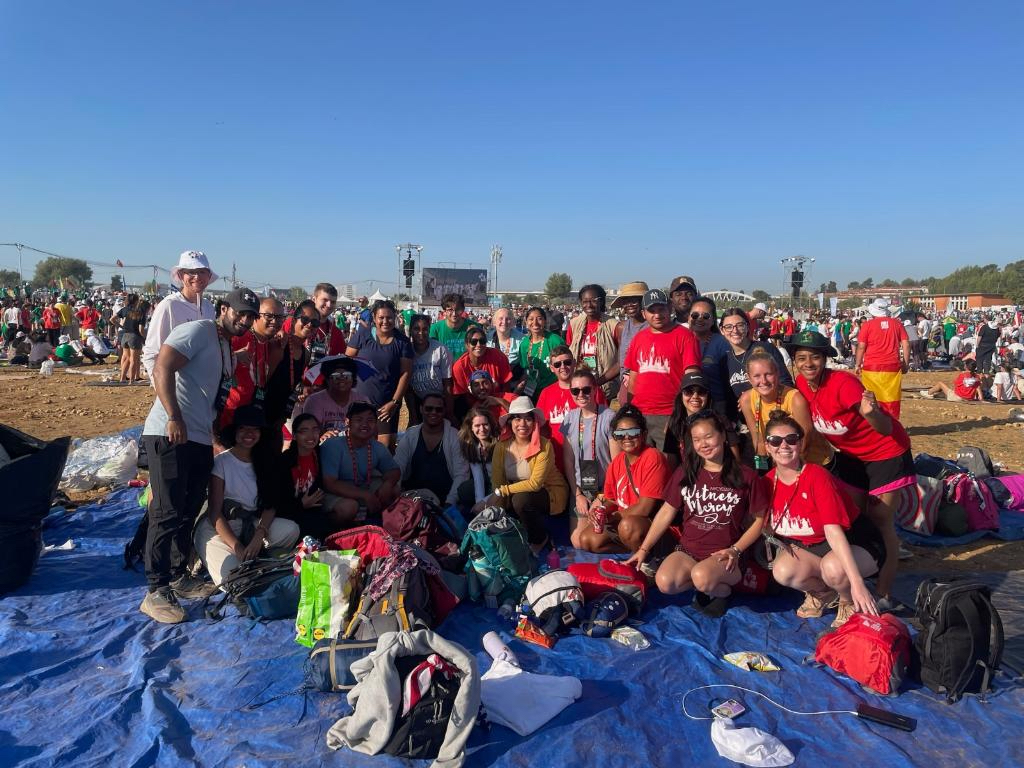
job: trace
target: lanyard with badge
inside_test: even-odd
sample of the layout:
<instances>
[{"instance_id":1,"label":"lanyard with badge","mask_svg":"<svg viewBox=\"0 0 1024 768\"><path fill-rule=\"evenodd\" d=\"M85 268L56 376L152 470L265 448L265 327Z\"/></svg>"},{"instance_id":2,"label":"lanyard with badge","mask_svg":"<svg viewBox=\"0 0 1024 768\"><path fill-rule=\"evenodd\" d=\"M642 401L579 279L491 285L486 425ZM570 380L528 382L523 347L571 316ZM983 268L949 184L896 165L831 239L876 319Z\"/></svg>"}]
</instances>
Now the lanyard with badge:
<instances>
[{"instance_id":1,"label":"lanyard with badge","mask_svg":"<svg viewBox=\"0 0 1024 768\"><path fill-rule=\"evenodd\" d=\"M323 325L317 329L317 335L310 345L310 352L311 352L309 364L311 366L321 361L327 354L332 340L334 328L333 322L327 325L327 331L323 330Z\"/></svg>"},{"instance_id":2,"label":"lanyard with badge","mask_svg":"<svg viewBox=\"0 0 1024 768\"><path fill-rule=\"evenodd\" d=\"M591 436L591 448L590 452L591 458L587 460L584 448L585 420L581 411L577 440L579 457L579 487L590 500L600 489L599 481L600 467L596 454L596 440L598 428L599 415L594 415Z\"/></svg>"},{"instance_id":3,"label":"lanyard with badge","mask_svg":"<svg viewBox=\"0 0 1024 768\"><path fill-rule=\"evenodd\" d=\"M231 389L235 386L234 367L234 359L230 345L220 334L219 330L215 329L221 360L221 372L219 388L215 400L214 409L217 416L221 413L226 405Z\"/></svg>"},{"instance_id":4,"label":"lanyard with badge","mask_svg":"<svg viewBox=\"0 0 1024 768\"><path fill-rule=\"evenodd\" d=\"M544 364L543 360L534 354L535 343L530 341L528 346L527 361L526 383L524 390L524 394L531 398L537 393L540 387L541 369ZM545 343L547 338L538 343L541 353L543 353Z\"/></svg>"}]
</instances>

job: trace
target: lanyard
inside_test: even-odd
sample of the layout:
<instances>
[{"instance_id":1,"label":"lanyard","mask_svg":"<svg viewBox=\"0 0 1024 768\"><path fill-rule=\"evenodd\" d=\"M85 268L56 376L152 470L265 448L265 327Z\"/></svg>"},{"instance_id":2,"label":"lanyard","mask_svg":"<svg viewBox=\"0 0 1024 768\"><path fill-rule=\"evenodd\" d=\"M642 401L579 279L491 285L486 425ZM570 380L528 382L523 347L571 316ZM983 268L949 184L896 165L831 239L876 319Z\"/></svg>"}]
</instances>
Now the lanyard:
<instances>
[{"instance_id":1,"label":"lanyard","mask_svg":"<svg viewBox=\"0 0 1024 768\"><path fill-rule=\"evenodd\" d=\"M356 454L350 434L346 434L346 440L349 450L352 463L352 468L353 484L360 485ZM372 470L372 438L366 445L367 456L366 465L367 469L366 474L366 483L368 486Z\"/></svg>"},{"instance_id":2,"label":"lanyard","mask_svg":"<svg viewBox=\"0 0 1024 768\"><path fill-rule=\"evenodd\" d=\"M799 490L800 483L802 478L803 466L801 466L792 492L784 504L780 514L776 519L774 505L778 481L778 470L773 478L772 493L772 498L773 502L772 509L772 523L771 528L773 532L778 523L787 517L792 502L795 498Z\"/></svg>"},{"instance_id":3,"label":"lanyard","mask_svg":"<svg viewBox=\"0 0 1024 768\"><path fill-rule=\"evenodd\" d=\"M585 421L583 413L581 412L579 425L578 438L579 453L582 460L586 460L586 456L584 452L584 432L585 428L584 423ZM595 414L594 418L594 422L592 430L591 451L591 458L596 460L596 438L599 414Z\"/></svg>"},{"instance_id":4,"label":"lanyard","mask_svg":"<svg viewBox=\"0 0 1024 768\"><path fill-rule=\"evenodd\" d=\"M266 388L269 377L269 352L268 343L254 338L253 361L253 373L252 378L256 387L261 388ZM261 348L263 353L262 366L260 363L260 352Z\"/></svg>"}]
</instances>

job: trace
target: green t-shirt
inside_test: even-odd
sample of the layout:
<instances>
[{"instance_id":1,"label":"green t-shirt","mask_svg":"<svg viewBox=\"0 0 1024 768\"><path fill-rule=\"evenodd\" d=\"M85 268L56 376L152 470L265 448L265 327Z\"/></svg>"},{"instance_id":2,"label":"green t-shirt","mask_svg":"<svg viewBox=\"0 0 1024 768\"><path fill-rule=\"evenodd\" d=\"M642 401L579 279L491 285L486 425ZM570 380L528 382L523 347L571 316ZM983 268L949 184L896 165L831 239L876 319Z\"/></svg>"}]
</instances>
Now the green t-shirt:
<instances>
[{"instance_id":1,"label":"green t-shirt","mask_svg":"<svg viewBox=\"0 0 1024 768\"><path fill-rule=\"evenodd\" d=\"M67 363L73 363L77 362L81 359L71 344L61 344L54 349L54 354L61 360Z\"/></svg>"},{"instance_id":2,"label":"green t-shirt","mask_svg":"<svg viewBox=\"0 0 1024 768\"><path fill-rule=\"evenodd\" d=\"M450 328L445 320L440 320L433 323L429 330L429 338L435 339L448 348L454 362L465 353L465 345L464 338L469 329L478 325L467 318L463 320L461 325L454 329Z\"/></svg>"},{"instance_id":3,"label":"green t-shirt","mask_svg":"<svg viewBox=\"0 0 1024 768\"><path fill-rule=\"evenodd\" d=\"M532 395L535 401L543 388L556 382L557 378L550 368L549 363L551 352L554 348L565 343L562 337L552 332L546 332L544 340L540 342L531 342L528 335L524 336L519 345L519 361L521 366L528 371L527 378L527 385L528 389L531 375L529 371L536 371L537 385Z\"/></svg>"},{"instance_id":4,"label":"green t-shirt","mask_svg":"<svg viewBox=\"0 0 1024 768\"><path fill-rule=\"evenodd\" d=\"M404 329L407 336L409 335L409 331L412 317L417 313L414 309L405 309L400 313L403 320Z\"/></svg>"}]
</instances>

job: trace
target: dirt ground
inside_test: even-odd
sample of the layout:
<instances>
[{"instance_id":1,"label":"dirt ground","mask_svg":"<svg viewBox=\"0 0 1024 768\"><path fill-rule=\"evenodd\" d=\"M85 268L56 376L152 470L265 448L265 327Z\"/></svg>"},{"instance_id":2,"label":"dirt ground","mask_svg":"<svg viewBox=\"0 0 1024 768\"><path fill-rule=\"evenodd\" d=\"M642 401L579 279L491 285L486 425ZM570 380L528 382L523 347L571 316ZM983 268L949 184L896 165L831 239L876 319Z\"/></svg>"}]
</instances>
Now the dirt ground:
<instances>
[{"instance_id":1,"label":"dirt ground","mask_svg":"<svg viewBox=\"0 0 1024 768\"><path fill-rule=\"evenodd\" d=\"M52 377L45 378L21 368L0 367L0 421L44 440L64 435L88 437L112 433L144 422L154 395L148 386L117 387L91 386L115 372L111 366L88 366L72 370L57 369ZM905 395L901 418L912 439L915 454L922 451L952 459L961 445L975 445L985 448L996 462L1002 463L1007 471L1024 472L1024 423L1008 418L1009 406L984 403L957 403L909 398L909 390L920 389L940 380L952 383L953 374L947 373L913 373L904 378ZM1024 542L1003 542L987 538L973 544L944 549L913 547L914 557L900 565L902 570L925 573L976 571L1004 571L1024 568Z\"/></svg>"}]
</instances>

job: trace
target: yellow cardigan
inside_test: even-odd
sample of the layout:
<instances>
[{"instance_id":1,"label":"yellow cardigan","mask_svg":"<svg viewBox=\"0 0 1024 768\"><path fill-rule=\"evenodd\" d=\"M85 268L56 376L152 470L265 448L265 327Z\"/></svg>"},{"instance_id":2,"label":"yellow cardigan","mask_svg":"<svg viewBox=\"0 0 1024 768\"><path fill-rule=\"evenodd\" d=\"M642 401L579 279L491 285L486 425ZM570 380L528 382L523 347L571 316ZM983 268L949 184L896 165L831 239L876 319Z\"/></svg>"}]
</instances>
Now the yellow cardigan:
<instances>
[{"instance_id":1,"label":"yellow cardigan","mask_svg":"<svg viewBox=\"0 0 1024 768\"><path fill-rule=\"evenodd\" d=\"M555 515L561 514L565 511L568 498L568 485L556 465L551 440L541 437L541 450L527 461L531 469L531 475L527 480L506 484L505 459L511 439L501 440L495 446L492 458L492 483L496 491L500 487L503 498L509 498L512 494L538 491L546 488L550 502L550 514Z\"/></svg>"}]
</instances>

